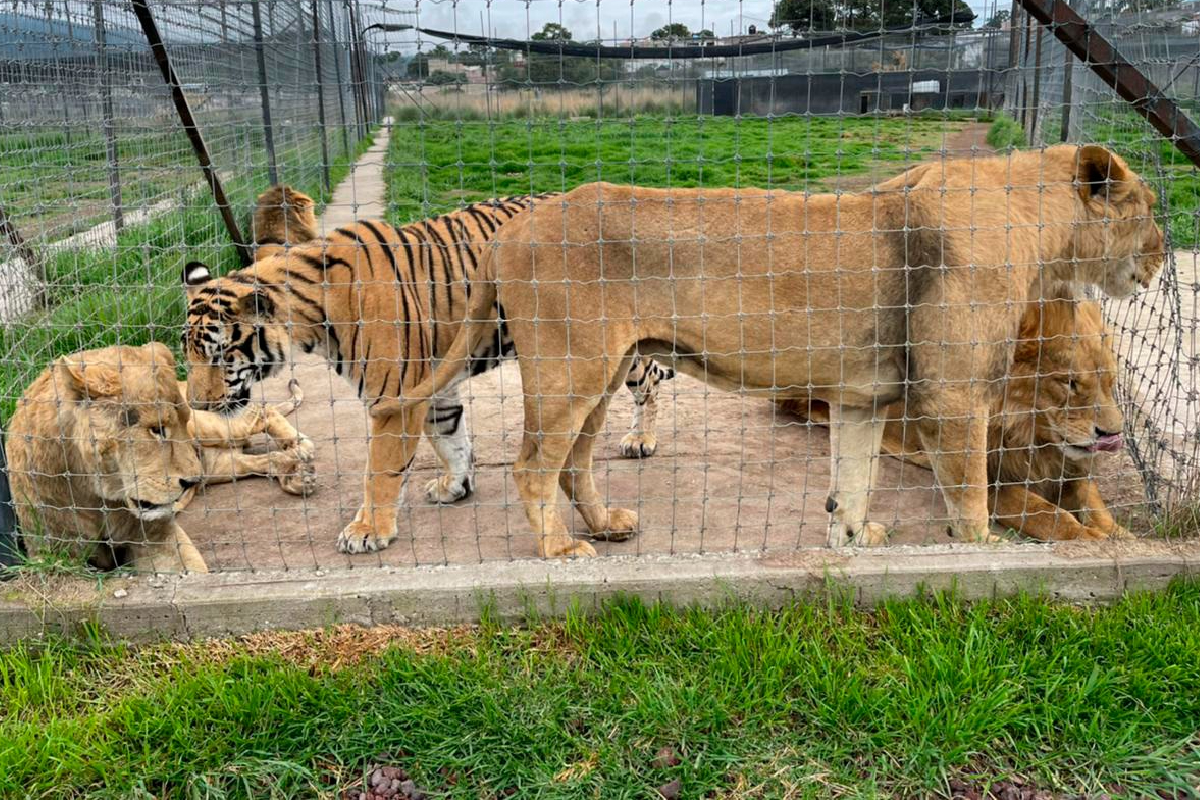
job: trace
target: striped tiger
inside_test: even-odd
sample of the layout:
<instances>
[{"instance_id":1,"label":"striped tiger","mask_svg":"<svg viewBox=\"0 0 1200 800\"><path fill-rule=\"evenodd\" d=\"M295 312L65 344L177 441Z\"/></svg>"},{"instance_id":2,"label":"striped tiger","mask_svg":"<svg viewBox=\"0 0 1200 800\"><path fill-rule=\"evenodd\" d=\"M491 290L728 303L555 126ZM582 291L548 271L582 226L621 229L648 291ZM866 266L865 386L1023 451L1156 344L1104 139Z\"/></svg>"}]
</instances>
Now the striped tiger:
<instances>
[{"instance_id":1,"label":"striped tiger","mask_svg":"<svg viewBox=\"0 0 1200 800\"><path fill-rule=\"evenodd\" d=\"M251 266L218 278L201 262L190 262L182 269L188 304L184 341L190 399L195 408L234 413L248 402L252 385L280 371L294 349L325 354L338 374L349 380L372 411L363 505L339 536L338 549L351 554L385 548L395 537L401 480L412 460L423 428L445 470L427 485L426 494L432 502L447 503L465 498L473 491L473 455L457 383L497 366L501 359L515 354L505 323L472 357L470 369L424 408L401 409L403 390L421 381L454 340L466 311L472 281L488 243L503 222L555 194L542 194L481 202L429 220L397 227L382 221L361 221L304 244L286 240ZM620 446L626 457L649 457L657 447L654 429L658 385L675 372L648 359L635 359L627 385L636 400L633 424Z\"/></svg>"}]
</instances>

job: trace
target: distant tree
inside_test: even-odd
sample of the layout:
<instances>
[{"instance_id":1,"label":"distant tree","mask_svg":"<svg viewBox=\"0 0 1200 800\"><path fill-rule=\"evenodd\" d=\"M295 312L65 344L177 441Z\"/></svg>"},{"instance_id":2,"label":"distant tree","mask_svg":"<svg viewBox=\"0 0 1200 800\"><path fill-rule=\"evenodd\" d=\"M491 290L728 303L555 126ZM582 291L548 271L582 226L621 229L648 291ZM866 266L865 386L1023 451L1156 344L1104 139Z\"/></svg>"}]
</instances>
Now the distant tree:
<instances>
[{"instance_id":1,"label":"distant tree","mask_svg":"<svg viewBox=\"0 0 1200 800\"><path fill-rule=\"evenodd\" d=\"M769 23L771 27L778 28L787 27L796 32L814 30L832 30L835 25L835 10L832 0L777 0Z\"/></svg>"},{"instance_id":2,"label":"distant tree","mask_svg":"<svg viewBox=\"0 0 1200 800\"><path fill-rule=\"evenodd\" d=\"M654 30L650 35L650 39L655 40L686 39L690 38L691 33L688 27L682 23L671 23Z\"/></svg>"},{"instance_id":3,"label":"distant tree","mask_svg":"<svg viewBox=\"0 0 1200 800\"><path fill-rule=\"evenodd\" d=\"M996 13L985 23L984 28L995 29L1001 29L1010 19L1012 13L1008 10L1001 10Z\"/></svg>"},{"instance_id":4,"label":"distant tree","mask_svg":"<svg viewBox=\"0 0 1200 800\"><path fill-rule=\"evenodd\" d=\"M716 37L714 33L711 29L703 29L696 34L698 38L703 39L715 39Z\"/></svg>"},{"instance_id":5,"label":"distant tree","mask_svg":"<svg viewBox=\"0 0 1200 800\"><path fill-rule=\"evenodd\" d=\"M572 34L570 30L557 23L547 23L543 26L542 30L531 35L531 39L541 41L547 40L556 41L560 40L564 41L568 41L572 39Z\"/></svg>"}]
</instances>

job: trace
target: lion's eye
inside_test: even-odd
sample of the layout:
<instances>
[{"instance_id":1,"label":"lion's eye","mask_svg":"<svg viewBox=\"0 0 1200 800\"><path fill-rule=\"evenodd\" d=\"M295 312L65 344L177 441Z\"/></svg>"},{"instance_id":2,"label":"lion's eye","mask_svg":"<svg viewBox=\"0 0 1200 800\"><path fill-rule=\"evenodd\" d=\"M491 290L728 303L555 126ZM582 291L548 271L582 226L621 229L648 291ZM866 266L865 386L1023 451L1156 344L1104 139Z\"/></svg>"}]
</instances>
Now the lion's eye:
<instances>
[{"instance_id":1,"label":"lion's eye","mask_svg":"<svg viewBox=\"0 0 1200 800\"><path fill-rule=\"evenodd\" d=\"M1077 393L1079 386L1078 381L1075 379L1070 379L1068 385L1071 393Z\"/></svg>"}]
</instances>

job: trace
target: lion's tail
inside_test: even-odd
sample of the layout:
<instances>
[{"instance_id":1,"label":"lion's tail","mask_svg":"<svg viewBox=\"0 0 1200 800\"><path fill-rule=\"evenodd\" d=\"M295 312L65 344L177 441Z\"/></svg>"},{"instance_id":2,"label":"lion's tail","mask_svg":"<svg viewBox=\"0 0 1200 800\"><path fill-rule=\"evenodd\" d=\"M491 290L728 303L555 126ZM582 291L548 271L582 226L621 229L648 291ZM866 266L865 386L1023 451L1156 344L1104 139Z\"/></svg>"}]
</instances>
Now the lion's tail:
<instances>
[{"instance_id":1,"label":"lion's tail","mask_svg":"<svg viewBox=\"0 0 1200 800\"><path fill-rule=\"evenodd\" d=\"M377 401L370 411L373 417L387 416L412 407L429 400L469 368L471 356L486 337L495 333L495 316L498 291L496 281L485 274L489 261L472 282L472 294L463 324L458 334L432 373L415 386L402 392L402 397L397 399L390 398Z\"/></svg>"}]
</instances>

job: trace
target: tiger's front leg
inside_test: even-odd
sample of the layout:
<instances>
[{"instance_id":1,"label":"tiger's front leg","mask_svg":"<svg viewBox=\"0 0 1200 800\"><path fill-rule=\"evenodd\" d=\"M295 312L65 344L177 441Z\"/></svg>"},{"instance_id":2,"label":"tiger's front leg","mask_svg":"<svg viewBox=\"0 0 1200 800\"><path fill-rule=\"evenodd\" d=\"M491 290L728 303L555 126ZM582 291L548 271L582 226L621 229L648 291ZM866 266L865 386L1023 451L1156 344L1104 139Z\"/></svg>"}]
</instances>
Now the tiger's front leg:
<instances>
[{"instance_id":1,"label":"tiger's front leg","mask_svg":"<svg viewBox=\"0 0 1200 800\"><path fill-rule=\"evenodd\" d=\"M462 402L456 389L445 391L431 402L425 420L425 431L444 469L444 474L426 483L425 492L430 502L437 504L454 503L467 497L473 492L473 456L471 438Z\"/></svg>"},{"instance_id":2,"label":"tiger's front leg","mask_svg":"<svg viewBox=\"0 0 1200 800\"><path fill-rule=\"evenodd\" d=\"M387 547L395 537L399 500L405 473L412 461L420 440L422 424L426 414L426 403L407 409L400 409L395 414L371 419L367 472L364 478L364 501L354 520L340 533L337 545L338 551L351 554L376 551Z\"/></svg>"},{"instance_id":3,"label":"tiger's front leg","mask_svg":"<svg viewBox=\"0 0 1200 800\"><path fill-rule=\"evenodd\" d=\"M624 458L646 458L652 456L657 449L656 420L658 408L659 382L673 378L675 373L672 368L662 366L649 357L637 357L624 383L633 396L634 406L630 428L619 444L619 451Z\"/></svg>"}]
</instances>

